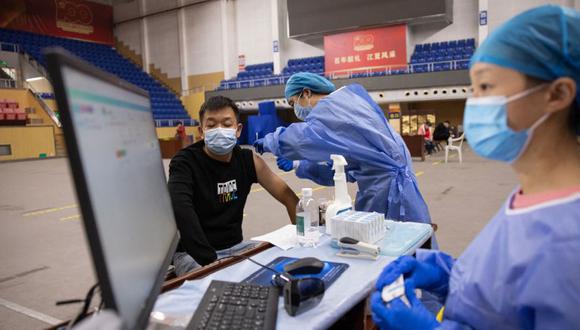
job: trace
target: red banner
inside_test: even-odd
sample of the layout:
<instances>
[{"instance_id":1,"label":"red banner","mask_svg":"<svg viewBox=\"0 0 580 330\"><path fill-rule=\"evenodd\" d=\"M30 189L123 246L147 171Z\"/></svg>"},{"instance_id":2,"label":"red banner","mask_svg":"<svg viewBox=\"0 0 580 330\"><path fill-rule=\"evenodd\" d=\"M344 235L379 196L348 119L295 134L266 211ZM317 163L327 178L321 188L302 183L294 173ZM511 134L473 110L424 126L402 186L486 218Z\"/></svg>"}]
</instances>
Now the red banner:
<instances>
[{"instance_id":1,"label":"red banner","mask_svg":"<svg viewBox=\"0 0 580 330\"><path fill-rule=\"evenodd\" d=\"M20 30L52 36L77 39L113 45L113 10L111 6L104 5L82 0L2 0L2 8L0 12L0 27L9 29Z\"/></svg>"},{"instance_id":2,"label":"red banner","mask_svg":"<svg viewBox=\"0 0 580 330\"><path fill-rule=\"evenodd\" d=\"M324 38L325 62L325 70L327 74L338 73L345 73L349 71L359 71L368 70L372 71L383 70L389 67L393 68L407 65L406 25L399 25L395 26L384 27L326 36Z\"/></svg>"}]
</instances>

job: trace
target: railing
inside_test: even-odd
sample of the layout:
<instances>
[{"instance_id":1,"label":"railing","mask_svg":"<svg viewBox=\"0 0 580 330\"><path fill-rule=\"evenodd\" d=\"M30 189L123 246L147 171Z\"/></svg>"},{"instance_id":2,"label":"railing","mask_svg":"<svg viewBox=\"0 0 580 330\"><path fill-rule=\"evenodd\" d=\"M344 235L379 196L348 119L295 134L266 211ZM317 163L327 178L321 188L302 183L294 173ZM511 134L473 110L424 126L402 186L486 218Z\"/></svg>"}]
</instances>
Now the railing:
<instances>
[{"instance_id":1,"label":"railing","mask_svg":"<svg viewBox=\"0 0 580 330\"><path fill-rule=\"evenodd\" d=\"M49 116L58 127L62 127L62 125L60 121L53 110L50 107L33 87L30 83L26 82L25 83L25 87L29 89L43 109Z\"/></svg>"},{"instance_id":2,"label":"railing","mask_svg":"<svg viewBox=\"0 0 580 330\"><path fill-rule=\"evenodd\" d=\"M0 88L16 88L16 81L15 81L11 79L0 79Z\"/></svg>"},{"instance_id":3,"label":"railing","mask_svg":"<svg viewBox=\"0 0 580 330\"><path fill-rule=\"evenodd\" d=\"M17 44L4 42L0 42L0 50L2 51L15 52L20 53L20 46Z\"/></svg>"},{"instance_id":4,"label":"railing","mask_svg":"<svg viewBox=\"0 0 580 330\"><path fill-rule=\"evenodd\" d=\"M366 68L362 69L352 69L340 71L335 71L324 75L330 79L348 79L364 77L378 76L382 75L387 76L391 75L443 71L457 70L461 69L460 64L469 60L458 60L435 62L413 63L405 65L398 65ZM255 79L248 79L223 82L219 87L224 90L231 89L259 87L284 84L291 74L283 74L281 75ZM449 64L449 69L441 70L435 70L436 66ZM416 66L424 67L426 70L416 70Z\"/></svg>"},{"instance_id":5,"label":"railing","mask_svg":"<svg viewBox=\"0 0 580 330\"><path fill-rule=\"evenodd\" d=\"M165 127L174 127L180 122L184 124L186 126L193 126L199 123L196 120L192 119L156 119L155 122L155 126L158 127L162 127L162 122L168 122L168 126Z\"/></svg>"}]
</instances>

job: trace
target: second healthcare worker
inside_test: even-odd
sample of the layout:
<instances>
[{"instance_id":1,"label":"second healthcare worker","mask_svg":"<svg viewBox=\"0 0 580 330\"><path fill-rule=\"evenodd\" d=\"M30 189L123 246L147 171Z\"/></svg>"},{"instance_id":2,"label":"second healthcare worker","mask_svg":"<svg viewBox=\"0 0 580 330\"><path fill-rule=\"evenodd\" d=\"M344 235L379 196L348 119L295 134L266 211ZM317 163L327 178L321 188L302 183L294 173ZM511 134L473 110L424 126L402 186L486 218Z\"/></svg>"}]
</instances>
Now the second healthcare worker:
<instances>
[{"instance_id":1,"label":"second healthcare worker","mask_svg":"<svg viewBox=\"0 0 580 330\"><path fill-rule=\"evenodd\" d=\"M381 108L374 102L362 86L355 84L343 87L335 91L335 86L325 78L315 74L303 72L292 75L286 85L285 96L294 107L297 117L305 122L295 123L286 128L281 128L254 143L258 152L270 152L281 158L300 161L296 171L297 177L310 179L320 184L330 186L334 184L332 167L328 164L331 154L339 154L344 156L348 163L347 170L349 181L356 181L359 187L355 204L355 210L380 212L390 219L430 223L430 217L427 206L418 188L409 152L401 137L388 123Z\"/></svg>"},{"instance_id":2,"label":"second healthcare worker","mask_svg":"<svg viewBox=\"0 0 580 330\"><path fill-rule=\"evenodd\" d=\"M401 257L385 268L377 283L377 291L372 298L373 320L383 329L580 329L580 146L577 135L580 129L580 12L564 7L548 5L536 8L516 16L491 34L472 57L470 73L475 96L467 100L464 120L466 136L474 151L483 157L509 163L517 174L521 186L511 194L496 215L457 260L441 252L418 250L417 258ZM409 308L399 298L385 305L379 291L402 274L405 278L406 294L410 303ZM414 295L415 286L439 296L445 307L441 324Z\"/></svg>"}]
</instances>

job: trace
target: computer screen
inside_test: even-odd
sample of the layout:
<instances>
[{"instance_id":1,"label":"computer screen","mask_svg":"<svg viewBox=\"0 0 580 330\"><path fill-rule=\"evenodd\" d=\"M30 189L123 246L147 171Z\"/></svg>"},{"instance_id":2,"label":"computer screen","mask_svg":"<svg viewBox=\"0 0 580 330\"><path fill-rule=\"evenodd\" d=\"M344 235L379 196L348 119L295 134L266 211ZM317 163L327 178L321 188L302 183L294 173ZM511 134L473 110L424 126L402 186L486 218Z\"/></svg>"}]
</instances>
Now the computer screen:
<instances>
[{"instance_id":1,"label":"computer screen","mask_svg":"<svg viewBox=\"0 0 580 330\"><path fill-rule=\"evenodd\" d=\"M146 93L131 89L122 81L115 83L114 79L102 79L102 76L83 69L82 64L52 61L48 64L57 64L59 69L52 68L63 90L54 89L61 102L66 102L66 109L61 109L71 164L89 243L106 305L117 310L126 327L131 329L142 327L157 295L169 260L175 246L177 232L150 105L150 101Z\"/></svg>"}]
</instances>

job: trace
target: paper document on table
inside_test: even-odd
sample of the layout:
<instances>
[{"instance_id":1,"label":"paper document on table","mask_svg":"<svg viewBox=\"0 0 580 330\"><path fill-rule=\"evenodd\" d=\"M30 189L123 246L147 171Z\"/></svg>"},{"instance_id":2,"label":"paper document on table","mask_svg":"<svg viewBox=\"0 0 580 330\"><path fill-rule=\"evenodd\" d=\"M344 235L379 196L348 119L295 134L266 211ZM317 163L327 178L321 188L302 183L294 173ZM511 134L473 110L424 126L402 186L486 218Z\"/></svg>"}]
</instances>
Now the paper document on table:
<instances>
[{"instance_id":1,"label":"paper document on table","mask_svg":"<svg viewBox=\"0 0 580 330\"><path fill-rule=\"evenodd\" d=\"M252 240L261 241L265 241L270 243L284 250L289 250L297 245L296 225L287 225L272 232L256 237L251 238Z\"/></svg>"}]
</instances>

